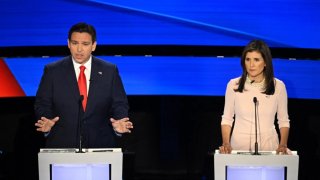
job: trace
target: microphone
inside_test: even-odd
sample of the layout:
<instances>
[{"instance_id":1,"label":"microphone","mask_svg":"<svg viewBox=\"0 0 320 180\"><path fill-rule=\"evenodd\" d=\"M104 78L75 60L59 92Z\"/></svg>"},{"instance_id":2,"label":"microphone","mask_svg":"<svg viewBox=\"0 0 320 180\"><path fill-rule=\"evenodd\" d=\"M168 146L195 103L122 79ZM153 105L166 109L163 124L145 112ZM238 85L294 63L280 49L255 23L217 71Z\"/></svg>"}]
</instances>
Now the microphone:
<instances>
[{"instance_id":1,"label":"microphone","mask_svg":"<svg viewBox=\"0 0 320 180\"><path fill-rule=\"evenodd\" d=\"M253 80L249 83L252 84L256 81L254 80Z\"/></svg>"},{"instance_id":2,"label":"microphone","mask_svg":"<svg viewBox=\"0 0 320 180\"><path fill-rule=\"evenodd\" d=\"M254 151L253 155L260 155L260 153L258 153L258 148L257 133L257 98L255 97L253 98L255 113L255 153Z\"/></svg>"},{"instance_id":3,"label":"microphone","mask_svg":"<svg viewBox=\"0 0 320 180\"><path fill-rule=\"evenodd\" d=\"M82 102L84 98L84 95L80 95L79 99L79 103L83 103Z\"/></svg>"},{"instance_id":4,"label":"microphone","mask_svg":"<svg viewBox=\"0 0 320 180\"><path fill-rule=\"evenodd\" d=\"M78 128L79 144L79 151L76 153L84 153L84 151L82 149L82 117L83 113L82 111L83 109L82 102L84 98L83 94L82 96L81 94L79 98L78 113Z\"/></svg>"}]
</instances>

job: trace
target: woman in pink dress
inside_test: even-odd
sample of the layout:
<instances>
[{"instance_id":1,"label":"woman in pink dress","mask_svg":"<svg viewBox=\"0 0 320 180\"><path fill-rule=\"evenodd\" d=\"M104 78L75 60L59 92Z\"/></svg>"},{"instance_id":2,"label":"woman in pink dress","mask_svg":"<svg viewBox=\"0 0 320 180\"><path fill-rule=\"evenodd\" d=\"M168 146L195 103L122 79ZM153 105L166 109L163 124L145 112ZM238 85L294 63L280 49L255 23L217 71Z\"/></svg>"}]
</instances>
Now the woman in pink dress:
<instances>
[{"instance_id":1,"label":"woman in pink dress","mask_svg":"<svg viewBox=\"0 0 320 180\"><path fill-rule=\"evenodd\" d=\"M245 48L242 54L241 60L241 64L243 71L241 77L235 78L230 80L227 86L225 96L225 104L221 122L222 140L223 144L219 148L220 153L231 153L232 150L240 150L252 152L255 150L255 144L257 139L258 151L275 151L279 154L285 154L289 153L287 145L290 123L287 110L287 94L285 84L280 80L274 77L271 52L267 44L260 40L252 40ZM274 123L276 117L280 132L279 136ZM257 121L257 127L255 123Z\"/></svg>"}]
</instances>

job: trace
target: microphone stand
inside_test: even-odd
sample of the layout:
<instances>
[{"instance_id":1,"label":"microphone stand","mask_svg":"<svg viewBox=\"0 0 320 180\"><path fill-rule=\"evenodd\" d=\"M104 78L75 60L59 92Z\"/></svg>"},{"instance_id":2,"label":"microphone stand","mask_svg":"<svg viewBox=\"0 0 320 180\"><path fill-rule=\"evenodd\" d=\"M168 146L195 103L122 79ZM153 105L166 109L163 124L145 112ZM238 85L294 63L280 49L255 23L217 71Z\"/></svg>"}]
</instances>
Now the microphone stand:
<instances>
[{"instance_id":1,"label":"microphone stand","mask_svg":"<svg viewBox=\"0 0 320 180\"><path fill-rule=\"evenodd\" d=\"M260 155L260 153L258 153L258 148L257 133L257 98L255 97L254 96L253 100L255 107L254 105L255 109L255 150L253 154L254 155Z\"/></svg>"},{"instance_id":2,"label":"microphone stand","mask_svg":"<svg viewBox=\"0 0 320 180\"><path fill-rule=\"evenodd\" d=\"M81 94L79 100L78 116L78 126L79 142L79 151L76 153L85 153L82 149L82 115L83 113L82 114L83 105L82 107L82 102L84 98L83 94L82 96Z\"/></svg>"}]
</instances>

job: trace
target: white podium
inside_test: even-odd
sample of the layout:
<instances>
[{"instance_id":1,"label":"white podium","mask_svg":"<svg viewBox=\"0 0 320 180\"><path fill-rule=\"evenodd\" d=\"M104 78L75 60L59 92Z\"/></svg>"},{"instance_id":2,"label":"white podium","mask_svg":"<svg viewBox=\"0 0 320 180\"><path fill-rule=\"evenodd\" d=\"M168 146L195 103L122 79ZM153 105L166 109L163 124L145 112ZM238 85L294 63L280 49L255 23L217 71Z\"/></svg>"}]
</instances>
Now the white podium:
<instances>
[{"instance_id":1,"label":"white podium","mask_svg":"<svg viewBox=\"0 0 320 180\"><path fill-rule=\"evenodd\" d=\"M292 155L278 155L274 152L261 152L260 151L261 155L253 155L248 152L234 151L230 154L220 154L217 149L214 156L214 172L215 180L226 180L235 179L239 180L244 179L248 180L252 179L257 180L266 180L270 179L275 180L298 180L298 175L299 157L296 151L292 151Z\"/></svg>"},{"instance_id":2,"label":"white podium","mask_svg":"<svg viewBox=\"0 0 320 180\"><path fill-rule=\"evenodd\" d=\"M120 148L115 149L83 149L84 153L76 153L76 149L40 149L40 152L38 154L39 176L39 180L54 180L73 179L94 180L98 180L101 176L101 179L114 180L122 180L122 172L123 156L122 152Z\"/></svg>"}]
</instances>

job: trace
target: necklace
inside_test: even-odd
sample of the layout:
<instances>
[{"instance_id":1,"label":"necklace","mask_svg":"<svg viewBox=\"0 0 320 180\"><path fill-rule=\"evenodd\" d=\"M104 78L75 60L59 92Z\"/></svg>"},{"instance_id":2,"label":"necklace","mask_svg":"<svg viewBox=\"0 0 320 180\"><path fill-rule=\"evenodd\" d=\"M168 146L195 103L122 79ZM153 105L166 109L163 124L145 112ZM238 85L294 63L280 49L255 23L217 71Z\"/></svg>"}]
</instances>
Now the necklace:
<instances>
[{"instance_id":1,"label":"necklace","mask_svg":"<svg viewBox=\"0 0 320 180\"><path fill-rule=\"evenodd\" d=\"M247 84L254 87L264 88L265 84L265 78L262 78L264 79L260 82L255 82L249 79L248 75L246 78L246 84Z\"/></svg>"}]
</instances>

